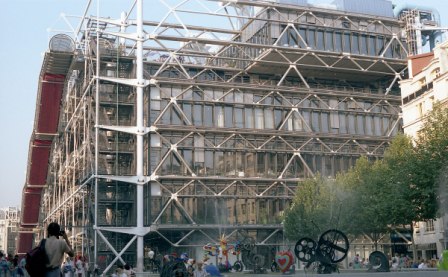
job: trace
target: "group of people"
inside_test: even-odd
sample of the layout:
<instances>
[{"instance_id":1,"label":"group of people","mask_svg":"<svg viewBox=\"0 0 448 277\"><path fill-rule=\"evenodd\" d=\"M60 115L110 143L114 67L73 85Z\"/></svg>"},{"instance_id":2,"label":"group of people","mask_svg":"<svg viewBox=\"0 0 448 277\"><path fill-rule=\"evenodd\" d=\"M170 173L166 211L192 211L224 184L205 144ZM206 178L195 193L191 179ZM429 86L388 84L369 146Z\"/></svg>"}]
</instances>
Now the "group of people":
<instances>
[{"instance_id":1,"label":"group of people","mask_svg":"<svg viewBox=\"0 0 448 277\"><path fill-rule=\"evenodd\" d=\"M433 259L431 260L427 259L427 260L419 258L415 260L414 260L407 256L403 255L395 254L395 255L390 261L391 268L401 270L399 269L405 268L424 269L437 267L437 260Z\"/></svg>"},{"instance_id":2,"label":"group of people","mask_svg":"<svg viewBox=\"0 0 448 277\"><path fill-rule=\"evenodd\" d=\"M199 260L197 261L188 257L187 253L184 253L179 256L175 254L167 255L163 256L163 267L161 271L161 277L169 276L194 277L222 276L218 268L206 258L203 260Z\"/></svg>"},{"instance_id":3,"label":"group of people","mask_svg":"<svg viewBox=\"0 0 448 277\"><path fill-rule=\"evenodd\" d=\"M437 265L437 260L428 260L417 258L419 259L414 260L408 256L402 254L400 255L396 253L393 257L389 256L389 264L390 268L396 270L400 270L404 268L424 269L431 268L435 268ZM353 257L353 261L349 265L349 267L354 269L369 268L369 260L365 258L361 258L358 253Z\"/></svg>"},{"instance_id":4,"label":"group of people","mask_svg":"<svg viewBox=\"0 0 448 277\"><path fill-rule=\"evenodd\" d=\"M19 256L18 255L12 256L12 254L7 254L9 255L5 256L4 253L0 252L0 276L3 277L8 277L6 276L14 277L18 277L25 276L26 273L25 268L25 259L23 259L23 258L19 260Z\"/></svg>"},{"instance_id":5,"label":"group of people","mask_svg":"<svg viewBox=\"0 0 448 277\"><path fill-rule=\"evenodd\" d=\"M61 271L62 271L64 277L85 277L87 272L89 272L89 266L88 262L85 262L83 258L79 256L74 259L73 259L69 256L68 256L65 261L62 265Z\"/></svg>"},{"instance_id":6,"label":"group of people","mask_svg":"<svg viewBox=\"0 0 448 277\"><path fill-rule=\"evenodd\" d=\"M117 268L115 272L110 276L115 277L133 277L135 276L135 272L131 267L129 264L125 264L124 266L120 265Z\"/></svg>"},{"instance_id":7,"label":"group of people","mask_svg":"<svg viewBox=\"0 0 448 277\"><path fill-rule=\"evenodd\" d=\"M353 262L349 264L349 267L352 267L354 269L368 268L369 266L369 260L365 258L362 258L358 255L360 254L356 254L354 258L353 257Z\"/></svg>"}]
</instances>

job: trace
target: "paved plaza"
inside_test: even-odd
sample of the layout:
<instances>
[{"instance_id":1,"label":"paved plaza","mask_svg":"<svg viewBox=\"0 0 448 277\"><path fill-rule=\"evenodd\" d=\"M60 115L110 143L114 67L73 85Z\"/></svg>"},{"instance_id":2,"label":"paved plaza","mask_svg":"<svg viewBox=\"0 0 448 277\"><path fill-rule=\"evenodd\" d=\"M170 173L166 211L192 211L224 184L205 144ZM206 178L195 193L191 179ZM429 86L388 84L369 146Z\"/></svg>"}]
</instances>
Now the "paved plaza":
<instances>
[{"instance_id":1,"label":"paved plaza","mask_svg":"<svg viewBox=\"0 0 448 277\"><path fill-rule=\"evenodd\" d=\"M259 276L270 277L291 276L303 277L308 276L327 276L350 277L387 277L397 276L406 277L429 277L448 276L448 272L446 271L443 272L434 270L411 270L403 271L381 272L369 272L362 270L356 271L342 271L339 273L330 274L326 274L306 273L302 271L299 271L294 274L276 274L272 273L262 274L240 273L228 273L223 275L228 277Z\"/></svg>"},{"instance_id":2,"label":"paved plaza","mask_svg":"<svg viewBox=\"0 0 448 277\"><path fill-rule=\"evenodd\" d=\"M403 271L381 272L368 272L364 270L353 270L341 271L340 273L326 274L318 274L311 272L298 271L294 274L289 274L273 273L269 272L265 274L255 274L247 272L239 273L224 273L222 277L247 277L251 276L270 277L289 277L287 276L295 277L318 276L322 276L355 277L392 277L396 276L401 277L431 277L448 276L448 271L437 271L434 269L427 270L407 270ZM137 274L137 277L155 277L161 275L155 274Z\"/></svg>"}]
</instances>

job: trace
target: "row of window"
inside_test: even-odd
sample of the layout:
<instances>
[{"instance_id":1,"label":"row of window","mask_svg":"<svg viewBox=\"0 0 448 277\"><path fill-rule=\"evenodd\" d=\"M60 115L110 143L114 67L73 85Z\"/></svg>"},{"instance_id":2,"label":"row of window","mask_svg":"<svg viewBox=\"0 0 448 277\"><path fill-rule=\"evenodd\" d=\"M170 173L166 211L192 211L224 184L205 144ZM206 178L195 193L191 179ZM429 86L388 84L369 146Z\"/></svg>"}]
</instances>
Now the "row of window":
<instances>
[{"instance_id":1,"label":"row of window","mask_svg":"<svg viewBox=\"0 0 448 277\"><path fill-rule=\"evenodd\" d=\"M311 49L335 52L342 52L373 56L381 56L384 51L384 56L390 58L404 59L407 55L401 46L406 44L400 44L397 40L392 41L391 46L388 45L393 38L380 35L366 34L350 32L343 32L331 29L327 30L312 28L299 28L298 25L295 29L285 25L282 28L283 35L278 38L277 44L281 46L288 46L302 48L310 47Z\"/></svg>"},{"instance_id":2,"label":"row of window","mask_svg":"<svg viewBox=\"0 0 448 277\"><path fill-rule=\"evenodd\" d=\"M179 150L179 156L172 153L159 165L163 157L162 150L153 147L150 152L151 166L151 174L159 166L158 175L168 175L191 176L189 169L199 176L216 176L236 178L248 178L252 177L269 178L276 178L280 176L287 178L303 178L312 176L311 172L319 172L325 176L334 176L339 172L348 170L354 163L357 157L353 156L328 156L308 154L302 154L301 157L288 153L238 152L215 151L199 149L191 150L189 149Z\"/></svg>"},{"instance_id":3,"label":"row of window","mask_svg":"<svg viewBox=\"0 0 448 277\"><path fill-rule=\"evenodd\" d=\"M193 219L195 223L202 224L223 224L227 225L240 224L277 224L281 222L281 213L289 204L291 200L283 199L264 199L254 200L229 198L225 199L207 198L199 198L195 199L178 197L179 204L188 211L188 215ZM162 224L186 224L191 222L186 216L184 211L176 205L170 204L165 209L157 223ZM145 224L149 224L151 219L158 217L161 210L166 204L170 197L154 197L149 201L145 201L145 205L152 208L145 209L145 212L151 211L151 217L145 217ZM250 206L249 211L254 208L255 213L248 213L248 210L241 209L242 205Z\"/></svg>"},{"instance_id":4,"label":"row of window","mask_svg":"<svg viewBox=\"0 0 448 277\"><path fill-rule=\"evenodd\" d=\"M395 119L392 115L372 114L341 112L335 112L315 110L307 110L293 111L286 109L280 109L268 107L259 107L259 108L239 106L225 106L217 105L184 103L181 110L173 105L164 112L160 120L156 123L155 121L159 114L155 114L151 115L151 123L158 125L189 125L220 128L270 129L290 131L299 131L323 133L344 134L378 136L383 136L388 134L395 123ZM162 101L162 107L169 102ZM392 132L396 132L397 125Z\"/></svg>"},{"instance_id":5,"label":"row of window","mask_svg":"<svg viewBox=\"0 0 448 277\"><path fill-rule=\"evenodd\" d=\"M204 88L184 89L172 87L163 87L161 90L157 88L152 88L150 93L151 99L151 108L154 110L160 110L160 101L164 100L168 101L175 96L178 102L187 102L194 103L200 101L212 103L217 101L221 102L250 105L253 104L259 104L290 107L293 105L302 108L312 107L326 109L329 107L336 109L365 110L371 110L375 112L388 111L387 106L380 105L372 100L362 99L362 98L349 100L345 97L319 98L311 98L307 95L299 95L295 93L272 94L268 95L260 93L255 93L251 91L245 91L237 89L218 89ZM355 89L339 88L340 92L350 93L350 95L357 95L363 93L362 89L357 90ZM326 89L339 91L334 87ZM295 86L300 85L296 82Z\"/></svg>"}]
</instances>

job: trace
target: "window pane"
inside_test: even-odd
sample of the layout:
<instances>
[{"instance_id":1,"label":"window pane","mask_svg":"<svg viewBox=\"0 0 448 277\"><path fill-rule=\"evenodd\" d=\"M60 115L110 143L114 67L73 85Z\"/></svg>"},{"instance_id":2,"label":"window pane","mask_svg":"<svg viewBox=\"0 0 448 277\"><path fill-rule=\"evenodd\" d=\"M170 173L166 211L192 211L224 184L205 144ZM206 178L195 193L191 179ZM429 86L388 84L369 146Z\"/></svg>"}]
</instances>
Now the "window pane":
<instances>
[{"instance_id":1,"label":"window pane","mask_svg":"<svg viewBox=\"0 0 448 277\"><path fill-rule=\"evenodd\" d=\"M265 128L268 129L274 129L273 112L274 111L270 109L266 109L264 110L265 124Z\"/></svg>"},{"instance_id":2,"label":"window pane","mask_svg":"<svg viewBox=\"0 0 448 277\"><path fill-rule=\"evenodd\" d=\"M355 121L355 116L353 115L348 115L348 119L349 131L350 134L356 134Z\"/></svg>"},{"instance_id":3,"label":"window pane","mask_svg":"<svg viewBox=\"0 0 448 277\"><path fill-rule=\"evenodd\" d=\"M387 134L390 130L391 125L390 127L389 125L390 123L390 119L387 117L383 117L383 134Z\"/></svg>"},{"instance_id":4,"label":"window pane","mask_svg":"<svg viewBox=\"0 0 448 277\"><path fill-rule=\"evenodd\" d=\"M374 125L375 135L379 136L383 135L381 127L381 118L377 116L375 116L374 119Z\"/></svg>"},{"instance_id":5,"label":"window pane","mask_svg":"<svg viewBox=\"0 0 448 277\"><path fill-rule=\"evenodd\" d=\"M263 129L264 127L264 117L263 110L259 108L256 108L255 111L255 128L258 129Z\"/></svg>"},{"instance_id":6,"label":"window pane","mask_svg":"<svg viewBox=\"0 0 448 277\"><path fill-rule=\"evenodd\" d=\"M303 131L303 125L301 117L296 113L293 113L292 117L290 118L293 118L293 122L294 130L297 131Z\"/></svg>"},{"instance_id":7,"label":"window pane","mask_svg":"<svg viewBox=\"0 0 448 277\"><path fill-rule=\"evenodd\" d=\"M368 37L366 35L362 35L361 38L360 42L361 50L361 54L366 55L368 54L367 48L368 44Z\"/></svg>"},{"instance_id":8,"label":"window pane","mask_svg":"<svg viewBox=\"0 0 448 277\"><path fill-rule=\"evenodd\" d=\"M253 115L253 109L251 108L245 108L245 124L246 128L250 128L250 129L254 128Z\"/></svg>"},{"instance_id":9,"label":"window pane","mask_svg":"<svg viewBox=\"0 0 448 277\"><path fill-rule=\"evenodd\" d=\"M201 126L202 124L202 105L200 105L196 104L197 105L194 105L193 122L193 124L197 126Z\"/></svg>"},{"instance_id":10,"label":"window pane","mask_svg":"<svg viewBox=\"0 0 448 277\"><path fill-rule=\"evenodd\" d=\"M317 35L317 48L318 50L322 50L326 49L324 47L324 34L325 34L323 30L318 30Z\"/></svg>"},{"instance_id":11,"label":"window pane","mask_svg":"<svg viewBox=\"0 0 448 277\"><path fill-rule=\"evenodd\" d=\"M330 51L334 51L333 33L334 32L328 31L326 31L325 34L325 40L326 38L325 45L325 50Z\"/></svg>"},{"instance_id":12,"label":"window pane","mask_svg":"<svg viewBox=\"0 0 448 277\"><path fill-rule=\"evenodd\" d=\"M192 105L189 103L184 103L182 108L183 110L183 112L186 116L190 122L193 122L192 117Z\"/></svg>"},{"instance_id":13,"label":"window pane","mask_svg":"<svg viewBox=\"0 0 448 277\"><path fill-rule=\"evenodd\" d=\"M245 102L243 100L243 93L239 91L235 91L235 102L237 103L241 103Z\"/></svg>"},{"instance_id":14,"label":"window pane","mask_svg":"<svg viewBox=\"0 0 448 277\"><path fill-rule=\"evenodd\" d=\"M308 126L312 125L310 123L310 113L309 111L304 111L302 114L305 122Z\"/></svg>"},{"instance_id":15,"label":"window pane","mask_svg":"<svg viewBox=\"0 0 448 277\"><path fill-rule=\"evenodd\" d=\"M385 56L389 58L391 58L393 55L393 44L391 44L386 50ZM388 38L385 42L385 48L388 45L391 39L392 38Z\"/></svg>"},{"instance_id":16,"label":"window pane","mask_svg":"<svg viewBox=\"0 0 448 277\"><path fill-rule=\"evenodd\" d=\"M215 106L215 116L216 126L219 127L224 127L224 112L222 107L220 106Z\"/></svg>"},{"instance_id":17,"label":"window pane","mask_svg":"<svg viewBox=\"0 0 448 277\"><path fill-rule=\"evenodd\" d=\"M314 49L316 48L316 44L315 33L316 33L314 29L309 29L308 32L308 46Z\"/></svg>"},{"instance_id":18,"label":"window pane","mask_svg":"<svg viewBox=\"0 0 448 277\"><path fill-rule=\"evenodd\" d=\"M312 127L313 131L318 132L320 132L321 131L319 123L319 113L317 112L312 112Z\"/></svg>"},{"instance_id":19,"label":"window pane","mask_svg":"<svg viewBox=\"0 0 448 277\"><path fill-rule=\"evenodd\" d=\"M204 145L205 147L204 141L204 137L197 135L195 135L194 138L195 156L194 154L195 163L203 163L204 161Z\"/></svg>"},{"instance_id":20,"label":"window pane","mask_svg":"<svg viewBox=\"0 0 448 277\"><path fill-rule=\"evenodd\" d=\"M229 106L225 106L225 127L230 128L234 127L233 116L233 107Z\"/></svg>"},{"instance_id":21,"label":"window pane","mask_svg":"<svg viewBox=\"0 0 448 277\"><path fill-rule=\"evenodd\" d=\"M258 153L256 154L257 158L257 172L259 177L261 177L265 176L265 153Z\"/></svg>"},{"instance_id":22,"label":"window pane","mask_svg":"<svg viewBox=\"0 0 448 277\"><path fill-rule=\"evenodd\" d=\"M352 37L352 53L359 54L359 35L357 34L353 34Z\"/></svg>"},{"instance_id":23,"label":"window pane","mask_svg":"<svg viewBox=\"0 0 448 277\"><path fill-rule=\"evenodd\" d=\"M368 54L372 56L375 56L376 55L375 46L375 37L373 36L369 36L368 41Z\"/></svg>"},{"instance_id":24,"label":"window pane","mask_svg":"<svg viewBox=\"0 0 448 277\"><path fill-rule=\"evenodd\" d=\"M365 124L366 134L369 135L373 135L373 117L371 116L366 116L366 126Z\"/></svg>"},{"instance_id":25,"label":"window pane","mask_svg":"<svg viewBox=\"0 0 448 277\"><path fill-rule=\"evenodd\" d=\"M235 127L239 128L243 128L244 127L243 120L243 108L235 108Z\"/></svg>"},{"instance_id":26,"label":"window pane","mask_svg":"<svg viewBox=\"0 0 448 277\"><path fill-rule=\"evenodd\" d=\"M306 29L302 28L300 28L299 31L300 35L304 41L305 41L308 46L309 46L307 39L306 33Z\"/></svg>"},{"instance_id":27,"label":"window pane","mask_svg":"<svg viewBox=\"0 0 448 277\"><path fill-rule=\"evenodd\" d=\"M321 126L322 130L320 131L327 133L329 132L329 127L328 129L329 123L329 114L324 112L322 113L321 114Z\"/></svg>"},{"instance_id":28,"label":"window pane","mask_svg":"<svg viewBox=\"0 0 448 277\"><path fill-rule=\"evenodd\" d=\"M215 160L214 164L215 172L216 175L222 175L224 171L224 163L223 152L218 151L216 152L215 153Z\"/></svg>"},{"instance_id":29,"label":"window pane","mask_svg":"<svg viewBox=\"0 0 448 277\"><path fill-rule=\"evenodd\" d=\"M384 48L384 37L380 36L378 36L377 39L377 55L379 55L383 52Z\"/></svg>"},{"instance_id":30,"label":"window pane","mask_svg":"<svg viewBox=\"0 0 448 277\"><path fill-rule=\"evenodd\" d=\"M344 39L343 48L343 52L351 53L349 52L351 52L350 45L350 33L344 33Z\"/></svg>"},{"instance_id":31,"label":"window pane","mask_svg":"<svg viewBox=\"0 0 448 277\"><path fill-rule=\"evenodd\" d=\"M342 52L342 34L340 32L336 32L334 33L335 39L335 44L334 51L337 52Z\"/></svg>"},{"instance_id":32,"label":"window pane","mask_svg":"<svg viewBox=\"0 0 448 277\"><path fill-rule=\"evenodd\" d=\"M346 134L347 132L346 119L346 115L343 113L339 113L339 132L342 134Z\"/></svg>"},{"instance_id":33,"label":"window pane","mask_svg":"<svg viewBox=\"0 0 448 277\"><path fill-rule=\"evenodd\" d=\"M357 133L361 135L364 135L365 134L364 125L364 116L362 115L358 115L357 118Z\"/></svg>"},{"instance_id":34,"label":"window pane","mask_svg":"<svg viewBox=\"0 0 448 277\"><path fill-rule=\"evenodd\" d=\"M204 175L212 175L214 174L213 169L214 171L213 156L213 152L211 151L205 151L205 158L204 171L205 169Z\"/></svg>"},{"instance_id":35,"label":"window pane","mask_svg":"<svg viewBox=\"0 0 448 277\"><path fill-rule=\"evenodd\" d=\"M274 111L275 127L277 129L279 128L282 123L283 119L283 115L282 110L278 109L275 109Z\"/></svg>"},{"instance_id":36,"label":"window pane","mask_svg":"<svg viewBox=\"0 0 448 277\"><path fill-rule=\"evenodd\" d=\"M209 105L205 105L204 110L204 125L207 127L213 127L213 106Z\"/></svg>"}]
</instances>

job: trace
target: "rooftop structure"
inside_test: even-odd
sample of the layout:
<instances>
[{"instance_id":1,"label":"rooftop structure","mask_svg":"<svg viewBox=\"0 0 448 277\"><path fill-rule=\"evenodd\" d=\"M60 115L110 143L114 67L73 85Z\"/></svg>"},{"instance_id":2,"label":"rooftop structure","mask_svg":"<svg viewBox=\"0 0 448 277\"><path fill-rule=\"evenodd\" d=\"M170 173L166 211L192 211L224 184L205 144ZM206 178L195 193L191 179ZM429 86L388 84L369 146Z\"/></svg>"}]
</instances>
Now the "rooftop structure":
<instances>
[{"instance_id":1,"label":"rooftop structure","mask_svg":"<svg viewBox=\"0 0 448 277\"><path fill-rule=\"evenodd\" d=\"M192 256L202 257L201 247L207 243L217 244L223 234L229 242L247 239L254 242L269 264L271 248L286 246L280 217L290 204L300 181L317 173L327 176L349 169L362 154L372 159L381 158L388 143L401 127L400 110L401 99L398 84L407 69L407 43L401 35L403 27L398 19L387 14L355 13L331 8L325 9L292 1L183 1L179 6L169 1L160 1L162 11L146 10L141 0L137 0L119 19L86 15L93 13L90 0L81 22L73 37L59 35L53 38L43 60L38 94L35 127L31 140L27 182L24 188L19 252L26 253L35 238L33 232L56 220L68 231L76 251L108 273L116 263L131 263L140 271L145 271L144 248L157 247L158 253L187 252ZM379 0L374 2L384 6L391 2Z\"/></svg>"}]
</instances>

